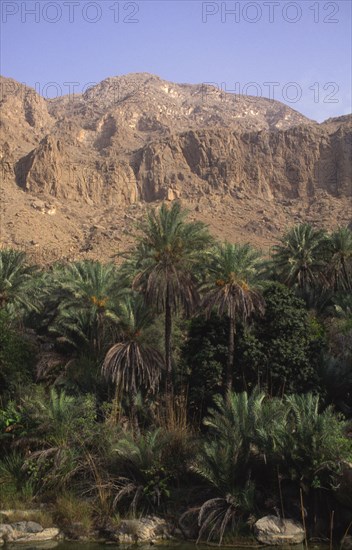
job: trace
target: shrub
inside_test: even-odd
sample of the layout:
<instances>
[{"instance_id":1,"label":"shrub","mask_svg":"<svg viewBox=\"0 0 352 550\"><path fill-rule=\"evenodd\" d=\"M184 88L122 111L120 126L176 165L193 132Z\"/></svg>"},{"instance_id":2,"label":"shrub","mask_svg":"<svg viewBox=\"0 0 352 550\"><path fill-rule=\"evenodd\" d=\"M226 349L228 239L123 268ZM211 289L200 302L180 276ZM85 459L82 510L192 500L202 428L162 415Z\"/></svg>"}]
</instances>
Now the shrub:
<instances>
[{"instance_id":1,"label":"shrub","mask_svg":"<svg viewBox=\"0 0 352 550\"><path fill-rule=\"evenodd\" d=\"M25 462L23 455L18 452L13 452L4 457L0 462L0 505L4 508L9 508L21 506L28 506L33 500L35 493L35 484L28 474L27 470L24 466Z\"/></svg>"},{"instance_id":2,"label":"shrub","mask_svg":"<svg viewBox=\"0 0 352 550\"><path fill-rule=\"evenodd\" d=\"M190 413L201 419L212 402L213 395L220 391L223 384L223 373L227 358L228 334L228 323L226 319L221 319L214 314L207 320L203 317L198 317L191 320L187 339L182 348L181 359L181 366L184 372L184 380L188 386Z\"/></svg>"},{"instance_id":3,"label":"shrub","mask_svg":"<svg viewBox=\"0 0 352 550\"><path fill-rule=\"evenodd\" d=\"M2 397L8 395L13 398L21 387L25 387L33 380L36 350L32 344L19 332L15 328L11 326L11 320L9 315L5 310L0 310L0 404Z\"/></svg>"},{"instance_id":4,"label":"shrub","mask_svg":"<svg viewBox=\"0 0 352 550\"><path fill-rule=\"evenodd\" d=\"M240 344L243 369L246 379L251 381L253 385L258 384L271 395L283 395L283 393L292 393L312 391L320 392L320 381L318 373L318 364L324 344L323 335L316 320L310 318L302 300L296 297L293 291L278 283L271 283L266 289L263 294L266 304L265 315L255 321L250 337L245 334Z\"/></svg>"}]
</instances>

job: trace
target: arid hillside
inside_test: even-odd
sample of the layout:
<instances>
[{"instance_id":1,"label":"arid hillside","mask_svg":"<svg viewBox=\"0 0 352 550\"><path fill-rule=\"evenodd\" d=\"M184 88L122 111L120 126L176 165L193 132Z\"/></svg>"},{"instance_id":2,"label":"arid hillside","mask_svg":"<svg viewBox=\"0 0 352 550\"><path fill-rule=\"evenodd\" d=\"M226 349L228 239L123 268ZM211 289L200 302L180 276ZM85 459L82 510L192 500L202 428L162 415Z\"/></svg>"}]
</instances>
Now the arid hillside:
<instances>
[{"instance_id":1,"label":"arid hillside","mask_svg":"<svg viewBox=\"0 0 352 550\"><path fill-rule=\"evenodd\" d=\"M295 223L306 221L327 227L350 223L352 207L352 116L344 116L318 124L277 101L229 94L210 86L170 83L148 73L109 78L80 95L70 95L51 100L44 99L33 90L8 78L0 78L1 245L26 249L36 260L49 262L59 258L91 257L108 260L131 243L134 223L149 206L164 200L180 200L190 211L190 217L208 222L213 232L222 239L248 241L267 250L285 228Z\"/></svg>"}]
</instances>

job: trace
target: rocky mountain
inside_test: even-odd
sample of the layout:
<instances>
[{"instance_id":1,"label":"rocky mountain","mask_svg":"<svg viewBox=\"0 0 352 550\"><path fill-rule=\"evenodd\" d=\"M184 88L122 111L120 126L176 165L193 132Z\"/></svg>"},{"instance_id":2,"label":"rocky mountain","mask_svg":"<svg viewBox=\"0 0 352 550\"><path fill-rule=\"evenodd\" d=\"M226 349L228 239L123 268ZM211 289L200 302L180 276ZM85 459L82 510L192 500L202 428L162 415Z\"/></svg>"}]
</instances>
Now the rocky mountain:
<instances>
[{"instance_id":1,"label":"rocky mountain","mask_svg":"<svg viewBox=\"0 0 352 550\"><path fill-rule=\"evenodd\" d=\"M209 223L216 235L231 240L247 240L259 246L269 247L286 226L305 220L330 227L350 222L352 187L352 145L351 116L344 116L318 124L277 101L254 97L229 94L209 85L175 84L146 73L109 78L81 94L72 94L52 100L44 99L32 89L11 79L0 78L0 164L2 172L2 203L1 234L2 244L25 248L41 260L51 261L56 257L86 257L112 258L120 249L129 245L133 223L151 202L180 199L191 211L191 216Z\"/></svg>"}]
</instances>

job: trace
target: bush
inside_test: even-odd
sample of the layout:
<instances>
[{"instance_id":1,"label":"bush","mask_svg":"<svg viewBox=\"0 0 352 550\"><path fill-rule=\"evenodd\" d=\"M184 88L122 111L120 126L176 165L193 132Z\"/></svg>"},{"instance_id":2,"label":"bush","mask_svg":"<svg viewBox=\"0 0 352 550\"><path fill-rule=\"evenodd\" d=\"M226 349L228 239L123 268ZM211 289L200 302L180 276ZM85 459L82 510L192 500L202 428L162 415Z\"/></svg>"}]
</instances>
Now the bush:
<instances>
[{"instance_id":1,"label":"bush","mask_svg":"<svg viewBox=\"0 0 352 550\"><path fill-rule=\"evenodd\" d=\"M11 326L11 320L9 314L0 309L0 405L3 397L10 396L13 398L20 389L25 387L34 380L34 371L36 351L33 345L19 332L15 328Z\"/></svg>"},{"instance_id":2,"label":"bush","mask_svg":"<svg viewBox=\"0 0 352 550\"><path fill-rule=\"evenodd\" d=\"M212 402L213 396L221 390L223 383L223 374L227 359L228 331L228 324L227 319L221 319L213 313L208 320L203 317L199 317L192 319L189 325L189 330L187 340L183 346L181 354L181 365L185 373L184 382L188 385L189 403L191 414L201 419Z\"/></svg>"},{"instance_id":3,"label":"bush","mask_svg":"<svg viewBox=\"0 0 352 550\"><path fill-rule=\"evenodd\" d=\"M27 506L31 504L35 495L35 484L31 478L25 466L25 460L22 454L18 452L13 452L4 457L0 462L0 506L6 509L16 507Z\"/></svg>"},{"instance_id":4,"label":"bush","mask_svg":"<svg viewBox=\"0 0 352 550\"><path fill-rule=\"evenodd\" d=\"M279 283L272 283L265 290L263 294L266 305L265 313L263 317L256 320L249 336L244 334L240 347L241 362L247 380L254 385L258 384L271 395L279 395L312 391L317 393L321 391L318 367L324 342L323 333L318 322L309 316L303 301L295 296L294 292Z\"/></svg>"}]
</instances>

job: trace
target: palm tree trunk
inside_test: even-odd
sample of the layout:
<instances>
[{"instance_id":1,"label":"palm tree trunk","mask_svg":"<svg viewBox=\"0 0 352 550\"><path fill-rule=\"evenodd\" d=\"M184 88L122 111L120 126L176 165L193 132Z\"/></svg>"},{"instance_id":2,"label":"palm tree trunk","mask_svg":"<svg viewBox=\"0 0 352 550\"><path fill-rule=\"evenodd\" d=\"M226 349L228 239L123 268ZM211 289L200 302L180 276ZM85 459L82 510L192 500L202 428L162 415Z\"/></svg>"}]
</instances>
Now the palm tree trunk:
<instances>
[{"instance_id":1,"label":"palm tree trunk","mask_svg":"<svg viewBox=\"0 0 352 550\"><path fill-rule=\"evenodd\" d=\"M136 392L132 392L131 409L131 416L133 428L135 434L138 435L140 434L137 409L136 402L137 395Z\"/></svg>"},{"instance_id":2,"label":"palm tree trunk","mask_svg":"<svg viewBox=\"0 0 352 550\"><path fill-rule=\"evenodd\" d=\"M167 288L166 300L165 309L165 351L166 373L166 393L170 393L172 389L172 349L171 345L172 323L172 319L169 289Z\"/></svg>"},{"instance_id":3,"label":"palm tree trunk","mask_svg":"<svg viewBox=\"0 0 352 550\"><path fill-rule=\"evenodd\" d=\"M226 374L226 378L225 387L226 393L232 392L233 382L233 377L234 359L235 337L235 325L234 318L230 314L229 323L229 336L228 353L228 357Z\"/></svg>"}]
</instances>

